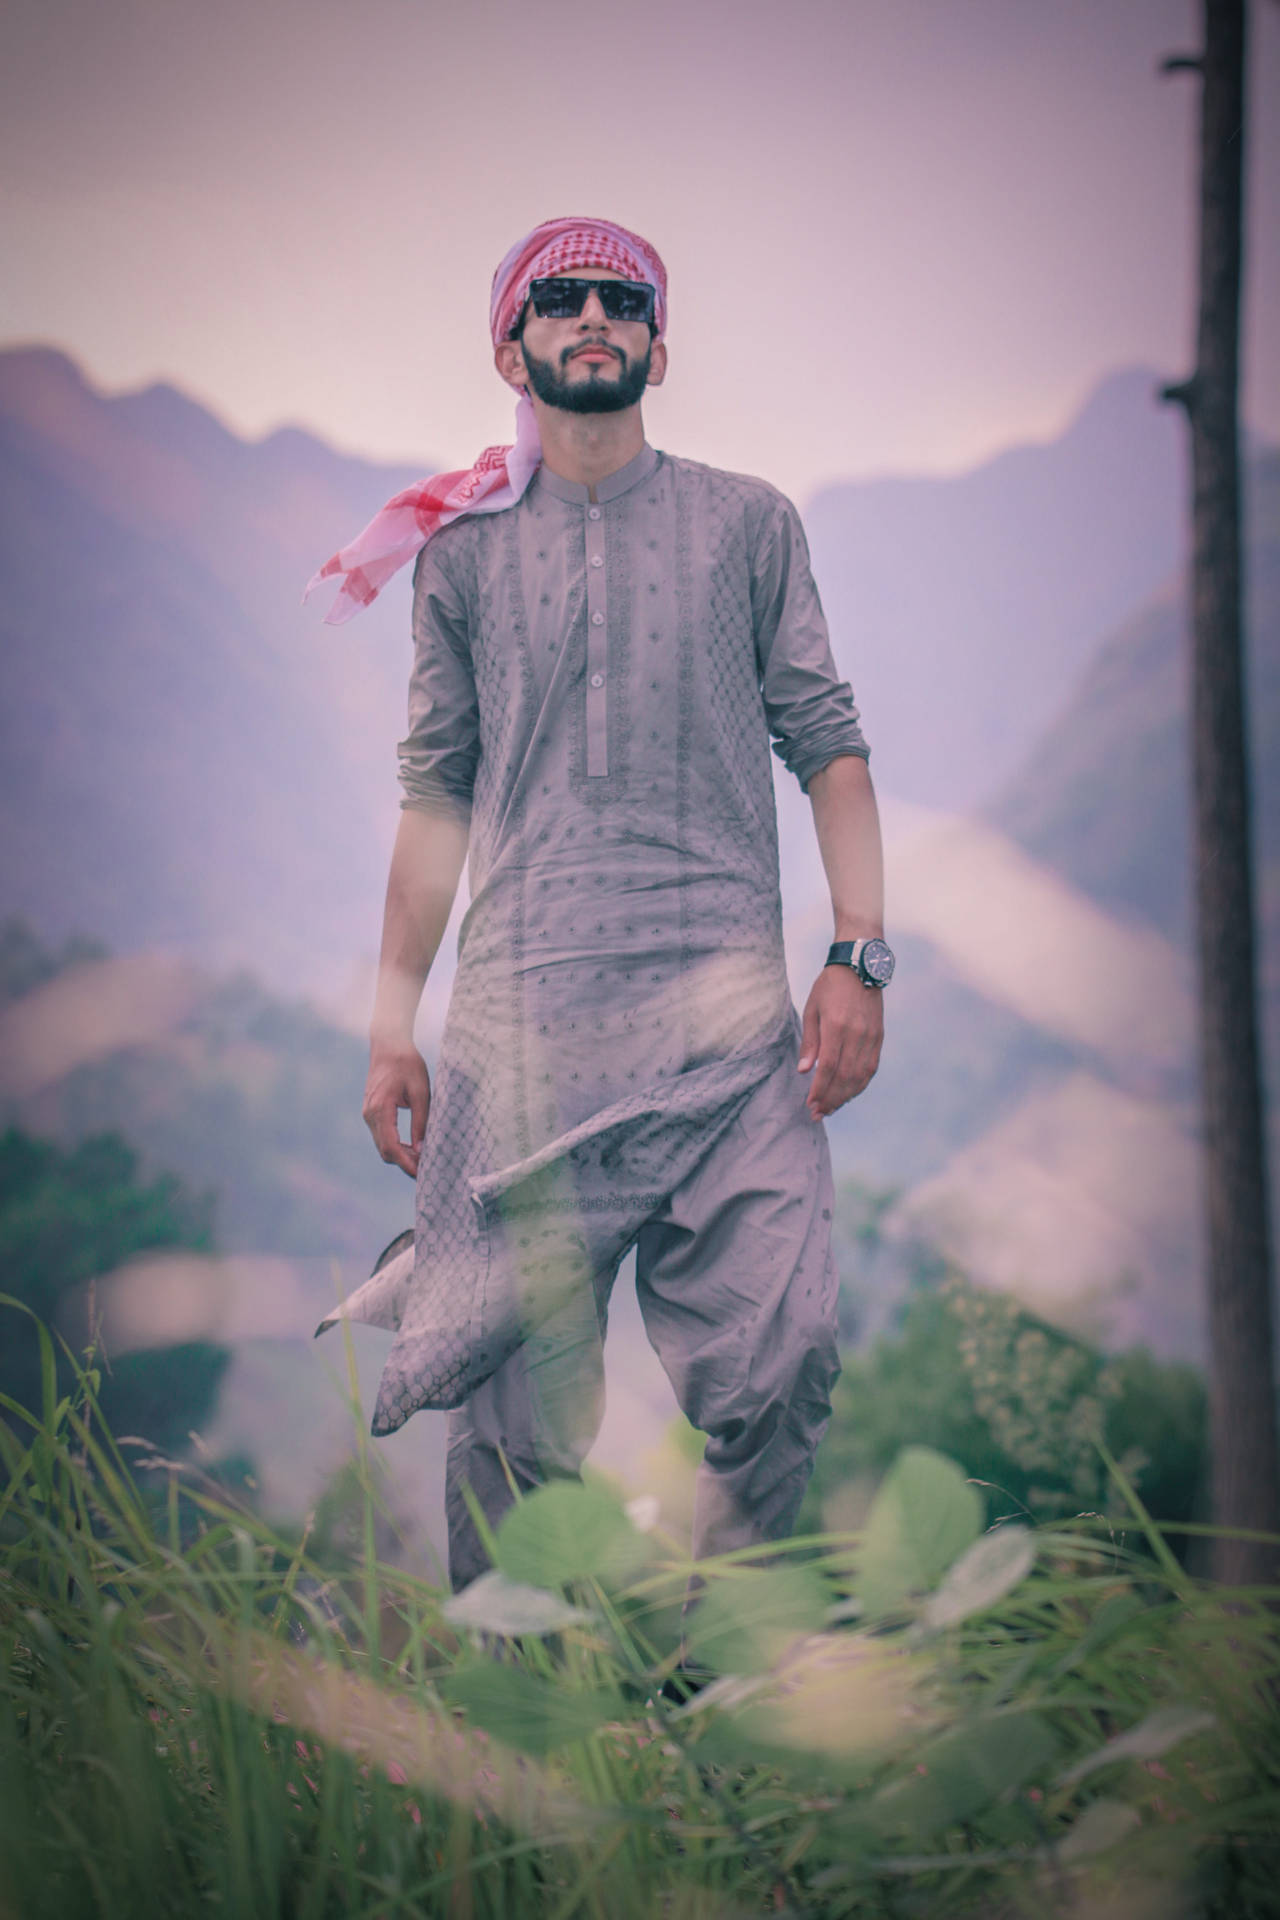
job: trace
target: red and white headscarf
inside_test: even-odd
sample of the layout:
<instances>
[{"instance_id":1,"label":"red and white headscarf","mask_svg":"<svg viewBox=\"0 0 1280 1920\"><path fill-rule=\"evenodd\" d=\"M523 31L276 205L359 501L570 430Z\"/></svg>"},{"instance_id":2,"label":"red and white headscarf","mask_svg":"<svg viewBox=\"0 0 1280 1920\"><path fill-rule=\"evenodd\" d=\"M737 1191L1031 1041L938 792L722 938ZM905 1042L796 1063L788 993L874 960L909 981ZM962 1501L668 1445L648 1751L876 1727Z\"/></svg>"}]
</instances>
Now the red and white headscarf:
<instances>
[{"instance_id":1,"label":"red and white headscarf","mask_svg":"<svg viewBox=\"0 0 1280 1920\"><path fill-rule=\"evenodd\" d=\"M340 625L370 603L396 571L408 563L440 528L466 513L500 511L517 504L543 457L534 407L525 393L517 403L515 443L486 448L469 469L435 475L392 497L355 539L332 556L308 583L304 598L325 581L338 578L340 587L325 621ZM566 216L539 225L507 253L494 275L490 306L491 335L495 346L508 335L520 317L532 279L587 266L610 268L629 278L648 281L656 287L655 336L661 339L666 327L667 274L659 255L643 238L610 221Z\"/></svg>"}]
</instances>

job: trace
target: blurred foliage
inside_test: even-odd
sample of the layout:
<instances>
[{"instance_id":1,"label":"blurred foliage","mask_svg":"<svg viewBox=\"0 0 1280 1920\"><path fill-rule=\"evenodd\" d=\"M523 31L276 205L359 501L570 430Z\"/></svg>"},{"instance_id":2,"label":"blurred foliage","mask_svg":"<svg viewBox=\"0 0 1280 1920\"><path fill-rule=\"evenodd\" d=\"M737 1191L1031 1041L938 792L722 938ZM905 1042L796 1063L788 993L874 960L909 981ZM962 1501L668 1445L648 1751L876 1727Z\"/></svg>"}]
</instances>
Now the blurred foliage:
<instances>
[{"instance_id":1,"label":"blurred foliage","mask_svg":"<svg viewBox=\"0 0 1280 1920\"><path fill-rule=\"evenodd\" d=\"M143 1180L136 1152L116 1134L95 1135L68 1149L11 1128L0 1134L0 1287L81 1347L90 1341L90 1283L140 1254L165 1249L211 1250L213 1243L213 1201L210 1195L194 1195L172 1174ZM185 1445L187 1433L210 1413L229 1356L223 1348L205 1341L96 1357L103 1371L100 1400L109 1423L120 1433L143 1435L164 1452ZM26 1407L41 1405L40 1357L35 1328L26 1317L9 1313L0 1345L0 1390ZM70 1375L65 1355L58 1362L58 1390L65 1393Z\"/></svg>"},{"instance_id":2,"label":"blurred foliage","mask_svg":"<svg viewBox=\"0 0 1280 1920\"><path fill-rule=\"evenodd\" d=\"M47 948L27 922L16 916L0 924L0 1006L17 999L45 984L59 974L84 963L102 960L108 956L108 949L101 943L82 935L73 935L58 949Z\"/></svg>"},{"instance_id":3,"label":"blurred foliage","mask_svg":"<svg viewBox=\"0 0 1280 1920\"><path fill-rule=\"evenodd\" d=\"M838 1336L842 1349L865 1339L876 1293L884 1290L885 1248L881 1230L883 1218L899 1196L897 1188L875 1186L855 1176L845 1175L837 1183L831 1230L832 1253L840 1280L837 1308Z\"/></svg>"},{"instance_id":4,"label":"blurred foliage","mask_svg":"<svg viewBox=\"0 0 1280 1920\"><path fill-rule=\"evenodd\" d=\"M399 1556L402 1524L393 1509L391 1476L384 1455L364 1444L363 1430L357 1436L357 1451L333 1471L306 1519L307 1552L316 1563L328 1569L343 1570L357 1564L370 1545L378 1560L389 1562ZM372 1526L372 1535L366 1538L366 1526Z\"/></svg>"},{"instance_id":5,"label":"blurred foliage","mask_svg":"<svg viewBox=\"0 0 1280 1920\"><path fill-rule=\"evenodd\" d=\"M412 1212L412 1192L402 1173L379 1160L361 1116L368 1046L302 1002L286 1002L271 994L247 973L201 980L189 1011L174 1030L85 1062L39 1095L38 1130L69 1140L100 1132L122 1132L150 1165L170 1168L187 1181L217 1190L220 1249L303 1256L346 1254L364 1260L405 1226ZM55 951L22 921L12 920L0 930L0 997L16 998L70 967L107 956L100 944L77 937ZM31 1126L32 1114L21 1106L2 1117Z\"/></svg>"},{"instance_id":6,"label":"blurred foliage","mask_svg":"<svg viewBox=\"0 0 1280 1920\"><path fill-rule=\"evenodd\" d=\"M927 1447L908 1448L887 1473L861 1532L774 1547L764 1567L739 1554L694 1565L669 1537L640 1530L606 1489L558 1482L518 1500L496 1530L493 1568L456 1597L376 1558L377 1476L363 1479L362 1547L347 1569L327 1568L221 1493L170 1467L167 1502L147 1503L104 1430L91 1376L78 1374L73 1398L0 1443L9 1479L0 1525L0 1903L26 1920L114 1914L169 1920L204 1912L391 1920L426 1914L524 1920L723 1920L765 1911L832 1920L1016 1920L1054 1914L1162 1920L1268 1920L1280 1864L1280 1724L1274 1701L1275 1591L1211 1591L1185 1575L1121 1474L1113 1484L1148 1552L1139 1558L1104 1521L984 1529L983 1503L956 1464ZM683 1705L675 1665L687 1651L705 1684ZM696 1576L699 1598L681 1629L680 1603Z\"/></svg>"},{"instance_id":7,"label":"blurred foliage","mask_svg":"<svg viewBox=\"0 0 1280 1920\"><path fill-rule=\"evenodd\" d=\"M1115 1499L1097 1443L1103 1442L1133 1478L1150 1510L1168 1525L1195 1517L1204 1480L1207 1442L1206 1396L1201 1374L1188 1364L1161 1362L1141 1347L1110 1356L1026 1311L1007 1295L973 1285L954 1272L937 1279L925 1273L910 1289L892 1326L864 1351L848 1354L833 1399L833 1421L821 1448L801 1525L854 1524L874 1485L903 1447L918 1443L937 1448L962 1464L969 1475L990 1487L994 1513L1028 1513L1038 1518L1109 1509Z\"/></svg>"}]
</instances>

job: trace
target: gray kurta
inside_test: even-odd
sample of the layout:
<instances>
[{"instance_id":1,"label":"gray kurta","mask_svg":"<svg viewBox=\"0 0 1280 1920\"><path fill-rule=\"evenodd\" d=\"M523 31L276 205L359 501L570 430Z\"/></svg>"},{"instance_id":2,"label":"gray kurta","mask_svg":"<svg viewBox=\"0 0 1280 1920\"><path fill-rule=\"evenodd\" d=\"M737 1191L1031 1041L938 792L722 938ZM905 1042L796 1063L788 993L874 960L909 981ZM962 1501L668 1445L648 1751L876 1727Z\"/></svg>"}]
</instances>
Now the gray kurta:
<instances>
[{"instance_id":1,"label":"gray kurta","mask_svg":"<svg viewBox=\"0 0 1280 1920\"><path fill-rule=\"evenodd\" d=\"M470 817L470 895L418 1179L414 1253L392 1261L346 1302L346 1314L398 1330L379 1391L373 1431L391 1432L419 1407L457 1407L571 1294L612 1263L692 1172L795 1043L785 967L769 742L802 784L837 755L867 755L848 686L837 678L798 513L768 484L645 448L594 492L541 469L516 508L452 523L425 547L416 570L409 736L399 746L406 805Z\"/></svg>"}]
</instances>

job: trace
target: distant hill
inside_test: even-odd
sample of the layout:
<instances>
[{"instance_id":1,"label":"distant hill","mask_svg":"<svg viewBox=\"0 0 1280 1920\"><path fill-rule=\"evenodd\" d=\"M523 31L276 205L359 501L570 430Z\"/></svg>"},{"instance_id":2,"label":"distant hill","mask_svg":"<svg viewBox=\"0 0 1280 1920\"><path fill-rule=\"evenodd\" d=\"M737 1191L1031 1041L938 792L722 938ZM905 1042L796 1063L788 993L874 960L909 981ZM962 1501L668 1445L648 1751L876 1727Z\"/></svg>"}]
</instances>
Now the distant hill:
<instances>
[{"instance_id":1,"label":"distant hill","mask_svg":"<svg viewBox=\"0 0 1280 1920\"><path fill-rule=\"evenodd\" d=\"M1190 760L1185 593L1172 585L1123 622L1078 676L1065 707L981 817L909 824L889 858L890 922L905 962L894 984L885 1065L869 1093L831 1123L838 1162L906 1190L885 1221L891 1237L928 1240L980 1277L1012 1288L1042 1311L1118 1343L1143 1338L1168 1351L1195 1354L1202 1342L1203 1235L1190 900ZM1263 453L1248 467L1248 668L1261 999L1267 1084L1280 1088L1280 453ZM1280 1127L1273 1118L1272 1174L1280 1191Z\"/></svg>"},{"instance_id":2,"label":"distant hill","mask_svg":"<svg viewBox=\"0 0 1280 1920\"><path fill-rule=\"evenodd\" d=\"M118 949L167 944L215 966L248 965L284 987L334 985L374 941L396 802L393 742L402 730L409 646L405 597L389 594L354 641L299 606L302 585L318 563L414 474L344 457L299 431L247 445L171 388L108 399L93 391L66 357L39 349L0 353L0 913L22 913L54 938L88 927Z\"/></svg>"},{"instance_id":3,"label":"distant hill","mask_svg":"<svg viewBox=\"0 0 1280 1920\"><path fill-rule=\"evenodd\" d=\"M830 486L810 500L804 513L815 569L839 659L865 714L873 766L886 790L905 799L959 811L985 800L1011 776L1064 700L1101 639L1168 580L1184 551L1185 450L1182 423L1172 408L1156 404L1157 373L1134 368L1104 380L1066 432L1049 444L1013 448L961 477L871 480Z\"/></svg>"},{"instance_id":4,"label":"distant hill","mask_svg":"<svg viewBox=\"0 0 1280 1920\"><path fill-rule=\"evenodd\" d=\"M214 1195L214 1241L220 1253L352 1262L352 1275L362 1275L381 1246L405 1225L412 1208L411 1183L378 1159L360 1115L368 1052L358 1039L331 1026L302 1003L280 1000L245 975L217 976L174 957L148 953L112 957L85 942L55 953L20 922L0 928L0 1122L70 1143L96 1132L118 1132L142 1152L147 1172L175 1171L193 1192Z\"/></svg>"},{"instance_id":5,"label":"distant hill","mask_svg":"<svg viewBox=\"0 0 1280 1920\"><path fill-rule=\"evenodd\" d=\"M1191 928L1188 649L1184 593L1177 582L1140 608L1109 637L1076 680L1066 704L1017 771L986 806L985 817L1066 878L1118 911L1142 916L1176 942L1188 942ZM1269 874L1266 898L1270 912L1280 907L1280 543L1280 452L1255 458L1246 471L1246 595L1247 679L1256 846L1260 867Z\"/></svg>"}]
</instances>

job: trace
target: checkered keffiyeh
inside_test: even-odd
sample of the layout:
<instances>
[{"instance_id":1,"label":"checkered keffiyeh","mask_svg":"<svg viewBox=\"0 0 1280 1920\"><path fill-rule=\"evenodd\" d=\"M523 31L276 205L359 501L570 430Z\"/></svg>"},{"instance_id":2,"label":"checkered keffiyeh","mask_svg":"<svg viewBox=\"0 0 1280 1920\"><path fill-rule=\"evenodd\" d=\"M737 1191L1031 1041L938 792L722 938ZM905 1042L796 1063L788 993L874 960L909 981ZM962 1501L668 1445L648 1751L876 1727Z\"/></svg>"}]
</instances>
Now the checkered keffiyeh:
<instances>
[{"instance_id":1,"label":"checkered keffiyeh","mask_svg":"<svg viewBox=\"0 0 1280 1920\"><path fill-rule=\"evenodd\" d=\"M660 339L666 328L666 271L660 258L646 240L613 222L567 216L541 224L509 251L494 274L490 308L491 333L495 345L509 334L519 318L533 279L586 266L605 267L630 278L652 282L656 290L655 333Z\"/></svg>"},{"instance_id":2,"label":"checkered keffiyeh","mask_svg":"<svg viewBox=\"0 0 1280 1920\"><path fill-rule=\"evenodd\" d=\"M526 394L517 402L515 443L486 448L469 469L434 475L392 497L355 539L332 556L307 584L304 599L326 580L338 579L339 588L325 622L339 625L370 604L393 574L409 562L439 529L466 513L503 511L520 500L543 456L534 409ZM607 267L629 278L649 281L656 287L655 322L657 338L665 333L667 281L663 262L646 240L611 221L567 216L540 224L510 250L494 274L490 307L491 334L496 347L518 321L533 279L586 266Z\"/></svg>"}]
</instances>

